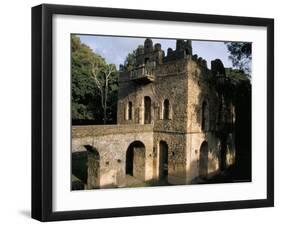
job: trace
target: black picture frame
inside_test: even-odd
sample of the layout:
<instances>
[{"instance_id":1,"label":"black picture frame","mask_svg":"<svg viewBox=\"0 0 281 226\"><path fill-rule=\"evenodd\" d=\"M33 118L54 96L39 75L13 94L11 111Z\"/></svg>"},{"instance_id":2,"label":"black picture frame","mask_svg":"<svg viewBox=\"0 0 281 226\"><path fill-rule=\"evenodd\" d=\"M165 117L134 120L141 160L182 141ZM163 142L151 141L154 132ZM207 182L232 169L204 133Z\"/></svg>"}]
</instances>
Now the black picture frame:
<instances>
[{"instance_id":1,"label":"black picture frame","mask_svg":"<svg viewBox=\"0 0 281 226\"><path fill-rule=\"evenodd\" d=\"M274 206L274 19L231 16L193 14L172 12L150 11L126 9L92 7L57 5L43 4L32 8L32 218L42 221L50 221L95 218L116 217L142 215L175 213L201 211L237 209L247 208L268 207ZM155 206L85 210L79 210L56 212L52 210L52 115L52 80L52 19L54 14L70 15L93 16L104 17L173 21L204 23L231 25L242 25L263 27L267 27L267 198L254 200L217 202L186 204L175 204Z\"/></svg>"}]
</instances>

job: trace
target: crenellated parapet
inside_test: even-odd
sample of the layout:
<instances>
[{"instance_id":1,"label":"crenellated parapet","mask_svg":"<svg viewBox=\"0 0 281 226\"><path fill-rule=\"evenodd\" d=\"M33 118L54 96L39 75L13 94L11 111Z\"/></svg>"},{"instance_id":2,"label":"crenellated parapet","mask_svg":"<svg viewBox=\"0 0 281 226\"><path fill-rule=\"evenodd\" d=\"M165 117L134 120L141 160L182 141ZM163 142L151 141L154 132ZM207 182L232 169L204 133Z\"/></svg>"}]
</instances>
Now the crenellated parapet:
<instances>
[{"instance_id":1,"label":"crenellated parapet","mask_svg":"<svg viewBox=\"0 0 281 226\"><path fill-rule=\"evenodd\" d=\"M136 64L135 66L137 67L153 62L156 64L162 64L164 55L165 55L164 51L161 49L161 45L160 43L156 43L153 47L153 43L151 39L147 38L144 43L144 46L139 46L136 51Z\"/></svg>"},{"instance_id":2,"label":"crenellated parapet","mask_svg":"<svg viewBox=\"0 0 281 226\"><path fill-rule=\"evenodd\" d=\"M197 57L199 56L197 54L193 54L195 55L192 55L192 60L195 61L200 68L207 69L207 61L201 57Z\"/></svg>"},{"instance_id":3,"label":"crenellated parapet","mask_svg":"<svg viewBox=\"0 0 281 226\"><path fill-rule=\"evenodd\" d=\"M188 57L188 56L192 56L192 44L191 40L187 40L179 39L176 42L176 48L174 51L172 48L168 48L167 52L167 56L164 57L163 60L164 63L177 60L184 59Z\"/></svg>"}]
</instances>

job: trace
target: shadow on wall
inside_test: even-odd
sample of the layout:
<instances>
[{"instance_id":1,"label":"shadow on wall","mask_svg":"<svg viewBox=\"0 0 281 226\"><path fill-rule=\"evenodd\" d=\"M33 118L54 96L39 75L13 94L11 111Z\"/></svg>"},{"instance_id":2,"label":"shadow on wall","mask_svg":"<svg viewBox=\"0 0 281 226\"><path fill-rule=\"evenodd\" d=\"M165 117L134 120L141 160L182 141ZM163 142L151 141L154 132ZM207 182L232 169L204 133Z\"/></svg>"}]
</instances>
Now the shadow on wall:
<instances>
[{"instance_id":1,"label":"shadow on wall","mask_svg":"<svg viewBox=\"0 0 281 226\"><path fill-rule=\"evenodd\" d=\"M79 180L85 184L87 184L87 179L88 175L87 170L88 172L87 160L88 162L88 156L86 151L82 151L84 152L76 152L72 153L72 175L76 177Z\"/></svg>"},{"instance_id":2,"label":"shadow on wall","mask_svg":"<svg viewBox=\"0 0 281 226\"><path fill-rule=\"evenodd\" d=\"M214 132L221 142L221 155L225 157L227 150L227 140L230 133L233 133L234 145L236 150L235 159L235 165L238 169L237 172L240 171L240 177L246 179L251 179L251 96L251 85L250 81L246 79L242 80L243 79L238 80L222 73L225 71L219 69L224 65L217 65L217 59L216 62L211 63L215 65L212 69L212 73L208 73L203 78L205 81L198 83L199 95L198 97L199 103L194 106L195 110L195 118L198 125L201 125L201 129L207 131ZM220 161L220 167L222 170L226 170L226 161ZM232 114L231 106L234 106L234 117ZM206 88L201 84L207 84ZM216 70L220 70L217 74ZM222 75L217 76L218 73Z\"/></svg>"},{"instance_id":3,"label":"shadow on wall","mask_svg":"<svg viewBox=\"0 0 281 226\"><path fill-rule=\"evenodd\" d=\"M236 117L235 128L236 134L235 132L236 163L240 168L236 170L241 172L240 174L243 179L251 178L252 174L251 170L252 162L252 142L251 144L252 136L252 130L251 132L252 124L252 105L251 100L252 92L250 83L241 83L237 88L236 96L235 111Z\"/></svg>"},{"instance_id":4,"label":"shadow on wall","mask_svg":"<svg viewBox=\"0 0 281 226\"><path fill-rule=\"evenodd\" d=\"M241 173L236 167L232 166L228 167L225 171L222 172L218 170L210 172L207 171L207 167L210 168L216 168L215 164L218 162L211 162L205 161L203 162L199 160L197 161L192 161L190 166L190 170L186 171L182 171L181 174L192 175L193 179L186 184L199 184L222 183L228 183L239 182L243 181L240 175ZM87 181L87 152L83 153L74 153L73 165L72 186L72 190L76 190L93 189L99 187L86 187ZM106 184L103 184L102 189L119 188L127 188L157 186L167 186L184 185L187 183L181 182L176 184L172 184L164 177L157 179L153 179L145 181L141 180L140 179L138 183L130 184L123 183L119 185L114 184L110 183ZM83 166L83 171L79 171L75 166ZM171 174L168 176L177 176L179 172L175 175ZM203 174L202 169L205 169ZM244 179L246 181L250 181L248 178L248 180ZM202 164L206 164L203 167ZM200 169L200 164L202 168Z\"/></svg>"}]
</instances>

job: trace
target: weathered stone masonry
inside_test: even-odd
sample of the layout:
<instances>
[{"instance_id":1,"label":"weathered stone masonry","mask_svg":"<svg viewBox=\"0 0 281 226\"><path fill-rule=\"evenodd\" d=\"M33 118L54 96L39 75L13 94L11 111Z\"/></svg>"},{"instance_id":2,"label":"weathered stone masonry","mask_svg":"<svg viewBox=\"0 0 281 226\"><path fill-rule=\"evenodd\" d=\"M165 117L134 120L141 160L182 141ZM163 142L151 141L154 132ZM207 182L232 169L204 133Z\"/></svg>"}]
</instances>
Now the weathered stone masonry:
<instances>
[{"instance_id":1,"label":"weathered stone masonry","mask_svg":"<svg viewBox=\"0 0 281 226\"><path fill-rule=\"evenodd\" d=\"M146 39L143 48L137 48L136 64L132 71L120 71L117 121L117 125L93 126L73 126L72 133L72 152L88 151L88 178L86 188L119 187L126 187L126 175L130 175L141 181L150 181L165 180L170 184L190 184L195 177L210 177L235 163L234 132L232 124L236 121L232 103L225 102L223 96L219 91L217 82L225 76L224 68L221 60L212 61L212 67L209 71L205 60L192 54L192 46L189 40L177 40L176 50L168 49L166 57L159 43L153 46L152 39Z\"/></svg>"}]
</instances>

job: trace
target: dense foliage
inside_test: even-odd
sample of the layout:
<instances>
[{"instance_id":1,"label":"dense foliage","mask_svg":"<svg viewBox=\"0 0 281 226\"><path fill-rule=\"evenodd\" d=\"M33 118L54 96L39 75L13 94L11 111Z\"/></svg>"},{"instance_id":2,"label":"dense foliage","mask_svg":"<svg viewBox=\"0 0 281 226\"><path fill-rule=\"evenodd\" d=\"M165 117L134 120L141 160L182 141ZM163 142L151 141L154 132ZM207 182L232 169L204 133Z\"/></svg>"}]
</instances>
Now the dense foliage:
<instances>
[{"instance_id":1,"label":"dense foliage","mask_svg":"<svg viewBox=\"0 0 281 226\"><path fill-rule=\"evenodd\" d=\"M225 43L229 52L229 58L232 62L233 66L242 70L246 73L251 74L251 70L252 50L252 45L251 43L243 42L227 42Z\"/></svg>"},{"instance_id":2,"label":"dense foliage","mask_svg":"<svg viewBox=\"0 0 281 226\"><path fill-rule=\"evenodd\" d=\"M105 60L100 56L92 51L89 47L81 42L79 37L72 35L71 38L71 62L72 84L72 120L73 124L101 124L116 123L116 117L117 107L118 77L115 65L107 64Z\"/></svg>"},{"instance_id":3,"label":"dense foliage","mask_svg":"<svg viewBox=\"0 0 281 226\"><path fill-rule=\"evenodd\" d=\"M127 71L129 71L133 69L136 65L136 59L137 51L144 48L143 45L139 45L137 48L127 55L125 60L124 65L122 65L124 70Z\"/></svg>"}]
</instances>

